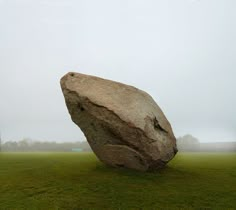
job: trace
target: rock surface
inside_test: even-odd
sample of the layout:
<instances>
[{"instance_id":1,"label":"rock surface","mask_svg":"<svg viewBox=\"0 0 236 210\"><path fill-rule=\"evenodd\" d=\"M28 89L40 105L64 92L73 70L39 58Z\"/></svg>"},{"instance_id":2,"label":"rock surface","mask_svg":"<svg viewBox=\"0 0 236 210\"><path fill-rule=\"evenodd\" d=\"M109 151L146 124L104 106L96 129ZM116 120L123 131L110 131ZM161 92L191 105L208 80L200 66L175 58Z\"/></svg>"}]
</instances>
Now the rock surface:
<instances>
[{"instance_id":1,"label":"rock surface","mask_svg":"<svg viewBox=\"0 0 236 210\"><path fill-rule=\"evenodd\" d=\"M177 151L176 144L176 140L172 131L171 126L161 110L149 94L143 91L131 86L93 76L86 75L78 73L70 72L61 78L61 86L69 112L74 123L78 125L85 135L92 149L99 159L106 164L117 167L124 167L143 171L154 170L162 167L175 156Z\"/></svg>"}]
</instances>

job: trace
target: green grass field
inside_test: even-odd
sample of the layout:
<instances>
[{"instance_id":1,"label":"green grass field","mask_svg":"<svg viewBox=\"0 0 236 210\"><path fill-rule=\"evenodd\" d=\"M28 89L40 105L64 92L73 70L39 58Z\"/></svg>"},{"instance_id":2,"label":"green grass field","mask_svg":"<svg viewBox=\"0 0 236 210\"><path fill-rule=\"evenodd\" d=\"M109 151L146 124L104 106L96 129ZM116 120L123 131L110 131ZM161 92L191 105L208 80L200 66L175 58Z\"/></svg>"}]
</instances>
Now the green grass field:
<instances>
[{"instance_id":1,"label":"green grass field","mask_svg":"<svg viewBox=\"0 0 236 210\"><path fill-rule=\"evenodd\" d=\"M100 163L92 153L0 153L0 209L47 209L45 210L64 209L73 210L80 209L161 209L236 209L236 153L180 153L170 162L166 168L158 172L152 173L144 173L122 169L118 169L107 167Z\"/></svg>"}]
</instances>

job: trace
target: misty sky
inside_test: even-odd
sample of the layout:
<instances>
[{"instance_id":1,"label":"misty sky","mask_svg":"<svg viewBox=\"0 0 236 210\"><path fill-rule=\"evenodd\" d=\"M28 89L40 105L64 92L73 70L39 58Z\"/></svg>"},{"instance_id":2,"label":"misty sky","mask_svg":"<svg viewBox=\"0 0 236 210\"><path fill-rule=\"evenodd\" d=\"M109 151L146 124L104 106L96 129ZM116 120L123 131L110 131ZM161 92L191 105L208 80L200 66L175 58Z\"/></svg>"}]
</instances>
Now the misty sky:
<instances>
[{"instance_id":1,"label":"misty sky","mask_svg":"<svg viewBox=\"0 0 236 210\"><path fill-rule=\"evenodd\" d=\"M59 82L60 78L69 71L74 71L98 76L133 85L148 92L156 101L164 112L171 124L176 137L189 133L195 136L202 142L227 141L236 141L236 116L235 112L236 104L236 4L236 0L121 0L117 1L107 0L36 0L0 0L0 128L3 140L19 140L26 137L38 140L59 141L72 141L85 140L79 128L71 120L65 105Z\"/></svg>"}]
</instances>

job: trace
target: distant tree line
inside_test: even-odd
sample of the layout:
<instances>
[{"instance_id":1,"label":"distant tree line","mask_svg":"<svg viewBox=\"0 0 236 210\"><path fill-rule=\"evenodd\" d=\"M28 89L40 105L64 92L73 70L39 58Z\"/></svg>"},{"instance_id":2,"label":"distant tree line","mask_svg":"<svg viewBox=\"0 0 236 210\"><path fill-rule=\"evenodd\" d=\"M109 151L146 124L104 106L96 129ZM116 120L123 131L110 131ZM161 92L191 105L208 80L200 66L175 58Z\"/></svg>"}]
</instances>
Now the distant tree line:
<instances>
[{"instance_id":1,"label":"distant tree line","mask_svg":"<svg viewBox=\"0 0 236 210\"><path fill-rule=\"evenodd\" d=\"M83 151L87 152L92 151L87 141L75 142L67 142L61 143L44 141L44 142L40 141L36 141L26 138L19 141L7 141L1 144L1 151L6 152L35 152L39 151L52 152L62 152ZM204 143L200 143L198 139L189 134L184 136L177 138L177 147L180 152L236 152L236 142L232 142Z\"/></svg>"},{"instance_id":2,"label":"distant tree line","mask_svg":"<svg viewBox=\"0 0 236 210\"><path fill-rule=\"evenodd\" d=\"M54 151L54 152L58 151L67 152L72 151L72 149L80 149L83 151L91 151L91 149L87 141L77 142L66 142L62 143L52 142L48 142L34 141L30 139L23 139L20 141L7 141L1 145L1 150L4 152L26 152L43 151L47 152L48 151Z\"/></svg>"},{"instance_id":3,"label":"distant tree line","mask_svg":"<svg viewBox=\"0 0 236 210\"><path fill-rule=\"evenodd\" d=\"M181 137L177 138L177 147L180 152L182 151L183 152L236 152L236 142L218 142L204 143L200 143L198 139L189 134L188 134Z\"/></svg>"}]
</instances>

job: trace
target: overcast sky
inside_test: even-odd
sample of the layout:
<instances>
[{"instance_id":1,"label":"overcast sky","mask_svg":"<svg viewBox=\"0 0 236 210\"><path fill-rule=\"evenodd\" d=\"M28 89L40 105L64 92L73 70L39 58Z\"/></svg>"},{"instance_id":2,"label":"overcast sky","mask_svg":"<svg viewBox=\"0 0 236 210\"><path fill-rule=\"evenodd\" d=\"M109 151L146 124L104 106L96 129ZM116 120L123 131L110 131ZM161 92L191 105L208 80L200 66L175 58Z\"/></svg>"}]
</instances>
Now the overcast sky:
<instances>
[{"instance_id":1,"label":"overcast sky","mask_svg":"<svg viewBox=\"0 0 236 210\"><path fill-rule=\"evenodd\" d=\"M60 78L69 71L74 71L98 76L133 85L148 92L156 101L161 108L172 125L176 137L189 133L193 135L203 142L226 141L236 141L236 35L236 0L112 0L36 0L0 0L0 128L3 140L19 140L25 137L39 140L56 141L72 141L85 140L79 128L71 120L65 105L59 82Z\"/></svg>"}]
</instances>

